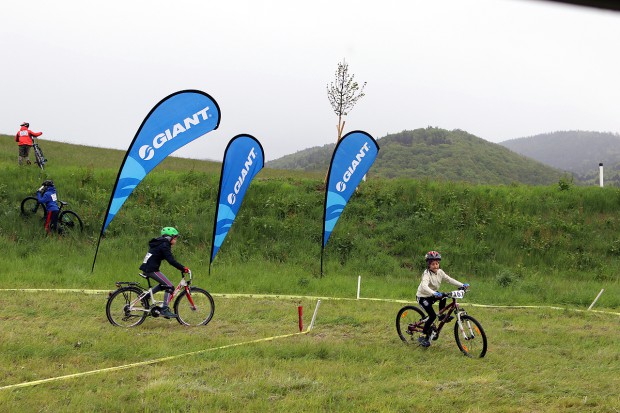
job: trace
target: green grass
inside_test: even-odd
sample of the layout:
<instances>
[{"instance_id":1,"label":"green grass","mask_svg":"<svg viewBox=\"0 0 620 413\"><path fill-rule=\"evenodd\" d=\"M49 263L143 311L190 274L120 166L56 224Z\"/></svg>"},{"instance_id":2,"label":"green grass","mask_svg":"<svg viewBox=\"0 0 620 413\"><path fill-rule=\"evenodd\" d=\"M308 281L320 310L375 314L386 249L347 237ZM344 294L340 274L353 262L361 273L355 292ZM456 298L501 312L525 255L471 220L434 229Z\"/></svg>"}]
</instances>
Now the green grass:
<instances>
[{"instance_id":1,"label":"green grass","mask_svg":"<svg viewBox=\"0 0 620 413\"><path fill-rule=\"evenodd\" d=\"M620 338L618 315L566 310L464 307L482 323L489 337L489 351L484 359L469 359L461 355L448 328L429 350L403 344L396 334L393 320L402 303L348 300L322 300L313 331L297 336L297 306L302 304L307 327L316 303L313 299L216 298L216 316L207 327L185 328L170 320L148 319L142 326L126 330L109 326L104 314L105 294L3 292L2 324L11 327L0 329L0 387L171 357L181 356L147 365L53 381L32 386L0 390L0 403L5 411L323 411L442 411L453 409L472 412L613 412L620 408L617 389L620 384L620 362L616 344ZM267 341L251 341L288 334L293 336Z\"/></svg>"},{"instance_id":2,"label":"green grass","mask_svg":"<svg viewBox=\"0 0 620 413\"><path fill-rule=\"evenodd\" d=\"M473 286L468 302L479 305L532 305L564 307L568 310L471 308L469 312L481 322L490 337L489 353L484 360L470 360L462 356L448 333L427 351L402 345L395 332L394 317L402 304L393 302L323 300L314 332L276 340L213 350L160 363L0 392L0 404L7 411L294 411L379 411L446 410L515 412L618 411L618 317L585 311L601 289L605 290L594 309L620 312L620 190L611 188L509 185L491 186L427 180L373 178L362 184L345 209L324 252L324 276L319 271L321 228L324 196L323 175L264 169L252 183L239 214L209 272L210 249L220 164L170 158L148 175L130 197L102 239L94 273L90 272L101 224L122 156L122 152L49 142L43 147L50 161L46 171L17 166L15 144L3 135L0 139L0 244L4 263L0 278L3 288L114 289L114 281L138 281L137 272L149 239L163 226L176 225L184 234L175 248L176 258L194 270L195 284L217 295L215 319L204 329L186 329L171 321L149 319L143 326L127 331L111 327L104 316L105 295L3 292L0 326L0 386L8 385L185 354L297 331L297 304L305 307L307 324L315 300L224 298L217 294L263 294L355 298L358 276L362 276L361 297L413 301L427 250L436 249L443 253L442 265L449 274ZM69 237L45 237L41 222L21 217L18 204L47 178L56 180L60 196L85 219L85 233ZM163 271L176 283L178 273L164 265Z\"/></svg>"}]
</instances>

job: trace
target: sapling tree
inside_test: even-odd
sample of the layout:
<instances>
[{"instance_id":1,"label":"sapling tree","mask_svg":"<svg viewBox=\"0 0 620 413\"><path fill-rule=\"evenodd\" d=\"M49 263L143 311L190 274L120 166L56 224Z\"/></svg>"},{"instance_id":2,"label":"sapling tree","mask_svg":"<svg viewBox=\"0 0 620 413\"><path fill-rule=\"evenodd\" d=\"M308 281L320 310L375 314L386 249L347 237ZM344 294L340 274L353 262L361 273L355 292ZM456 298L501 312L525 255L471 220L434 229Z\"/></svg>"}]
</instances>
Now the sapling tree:
<instances>
[{"instance_id":1,"label":"sapling tree","mask_svg":"<svg viewBox=\"0 0 620 413\"><path fill-rule=\"evenodd\" d=\"M338 134L337 143L341 140L345 122L344 118L357 102L360 99L365 95L363 92L366 82L360 86L355 80L353 74L349 74L349 66L343 58L343 61L338 63L334 81L327 85L327 93L329 101L336 115L338 115L338 123L337 128Z\"/></svg>"}]
</instances>

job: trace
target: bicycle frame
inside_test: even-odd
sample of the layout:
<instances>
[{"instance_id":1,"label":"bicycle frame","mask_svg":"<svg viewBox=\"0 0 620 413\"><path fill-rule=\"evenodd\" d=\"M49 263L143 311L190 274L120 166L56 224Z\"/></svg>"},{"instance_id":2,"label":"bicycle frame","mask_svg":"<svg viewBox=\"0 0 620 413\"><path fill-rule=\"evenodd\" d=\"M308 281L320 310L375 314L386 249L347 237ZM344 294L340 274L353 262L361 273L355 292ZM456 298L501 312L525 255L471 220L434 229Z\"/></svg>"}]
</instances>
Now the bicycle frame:
<instances>
[{"instance_id":1,"label":"bicycle frame","mask_svg":"<svg viewBox=\"0 0 620 413\"><path fill-rule=\"evenodd\" d=\"M138 283L134 282L115 282L117 289L124 285L131 286L135 286L143 290L143 293L131 302L130 303L130 307L134 310L150 313L153 307L165 303L156 300L153 291L154 287L151 286L150 278L139 272L140 276L146 279L149 287L147 290ZM192 309L196 310L196 307L191 296L190 286L192 278L191 270L189 273L189 281L186 280L184 275L179 283L170 295L169 302L172 302L173 298L178 295L181 290L185 290ZM136 305L143 301L148 296L149 298L150 307L146 309Z\"/></svg>"},{"instance_id":2,"label":"bicycle frame","mask_svg":"<svg viewBox=\"0 0 620 413\"><path fill-rule=\"evenodd\" d=\"M463 310L462 310L458 303L457 298L463 298L453 296L456 291L452 293L452 301L448 304L439 312L437 317L438 323L436 329L436 331L431 333L432 334L438 335L441 331L444 325L447 324L449 318L454 312L456 317L456 322L463 336L467 339L468 335L466 333L462 323L461 316L468 314ZM440 321L439 318L443 315L442 319ZM467 290L463 290L463 293Z\"/></svg>"},{"instance_id":3,"label":"bicycle frame","mask_svg":"<svg viewBox=\"0 0 620 413\"><path fill-rule=\"evenodd\" d=\"M456 318L460 331L465 331L462 325L461 316L467 314L459 305L456 297L452 297L452 301L446 305L443 309L438 312L437 323L436 327L432 333L436 336L440 333L443 327L447 322L448 318L454 313L456 313ZM426 317L418 322L411 325L409 330L412 332L422 332L425 323L428 317L426 314ZM440 316L443 316L441 321L439 320Z\"/></svg>"}]
</instances>

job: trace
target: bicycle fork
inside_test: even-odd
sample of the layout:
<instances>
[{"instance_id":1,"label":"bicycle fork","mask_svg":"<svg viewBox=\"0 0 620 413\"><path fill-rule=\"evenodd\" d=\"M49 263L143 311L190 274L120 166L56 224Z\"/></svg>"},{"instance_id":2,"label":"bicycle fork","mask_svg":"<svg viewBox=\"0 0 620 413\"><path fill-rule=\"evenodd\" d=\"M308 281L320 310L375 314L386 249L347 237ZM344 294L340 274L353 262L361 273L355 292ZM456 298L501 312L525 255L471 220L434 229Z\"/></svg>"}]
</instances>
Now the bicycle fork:
<instances>
[{"instance_id":1,"label":"bicycle fork","mask_svg":"<svg viewBox=\"0 0 620 413\"><path fill-rule=\"evenodd\" d=\"M474 331L472 328L470 321L465 321L464 323L462 319L461 320L461 315L466 315L465 311L461 311L457 312L457 324L462 336L463 336L464 340L470 340L474 339Z\"/></svg>"},{"instance_id":2,"label":"bicycle fork","mask_svg":"<svg viewBox=\"0 0 620 413\"><path fill-rule=\"evenodd\" d=\"M184 289L186 293L186 296L190 304L191 311L195 311L196 309L193 299L191 295L190 288L185 279L186 278L182 278L181 282L179 284L172 293L169 301L171 302L174 297L182 290L180 289Z\"/></svg>"}]
</instances>

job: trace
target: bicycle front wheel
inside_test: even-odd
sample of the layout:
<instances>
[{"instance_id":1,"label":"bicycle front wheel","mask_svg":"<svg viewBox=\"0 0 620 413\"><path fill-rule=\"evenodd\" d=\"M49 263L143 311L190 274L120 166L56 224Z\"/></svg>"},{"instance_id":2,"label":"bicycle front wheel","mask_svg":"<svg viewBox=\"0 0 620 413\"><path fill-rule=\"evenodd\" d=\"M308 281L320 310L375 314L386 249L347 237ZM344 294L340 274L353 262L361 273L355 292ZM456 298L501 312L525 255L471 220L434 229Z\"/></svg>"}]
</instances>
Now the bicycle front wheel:
<instances>
[{"instance_id":1,"label":"bicycle front wheel","mask_svg":"<svg viewBox=\"0 0 620 413\"><path fill-rule=\"evenodd\" d=\"M130 328L142 324L147 316L149 305L146 299L138 300L143 291L136 287L129 286L120 288L113 292L108 299L106 306L106 314L110 323L116 326Z\"/></svg>"},{"instance_id":2,"label":"bicycle front wheel","mask_svg":"<svg viewBox=\"0 0 620 413\"><path fill-rule=\"evenodd\" d=\"M59 224L63 233L79 232L83 232L83 224L81 218L74 212L69 210L67 211L62 211L59 216L58 219Z\"/></svg>"},{"instance_id":3,"label":"bicycle front wheel","mask_svg":"<svg viewBox=\"0 0 620 413\"><path fill-rule=\"evenodd\" d=\"M36 216L42 219L45 217L46 213L45 207L39 203L36 197L29 196L24 199L21 203L20 207L22 215L27 216Z\"/></svg>"},{"instance_id":4,"label":"bicycle front wheel","mask_svg":"<svg viewBox=\"0 0 620 413\"><path fill-rule=\"evenodd\" d=\"M41 170L44 170L44 166L46 162L46 160L40 148L36 143L33 147L35 158L35 164L41 168Z\"/></svg>"},{"instance_id":5,"label":"bicycle front wheel","mask_svg":"<svg viewBox=\"0 0 620 413\"><path fill-rule=\"evenodd\" d=\"M460 323L458 321L455 323L454 332L456 342L459 348L466 356L474 358L481 358L485 356L487 349L487 337L480 323L472 317L468 315L462 315Z\"/></svg>"},{"instance_id":6,"label":"bicycle front wheel","mask_svg":"<svg viewBox=\"0 0 620 413\"><path fill-rule=\"evenodd\" d=\"M198 326L208 324L214 315L215 306L213 298L206 290L196 287L190 287L189 295L186 290L179 295L175 301L174 306L174 311L178 316L177 320L180 324L188 326Z\"/></svg>"},{"instance_id":7,"label":"bicycle front wheel","mask_svg":"<svg viewBox=\"0 0 620 413\"><path fill-rule=\"evenodd\" d=\"M402 341L408 344L413 340L417 343L416 334L422 332L424 325L425 313L419 308L415 306L406 306L401 308L397 314L396 321L396 329L399 336Z\"/></svg>"}]
</instances>

